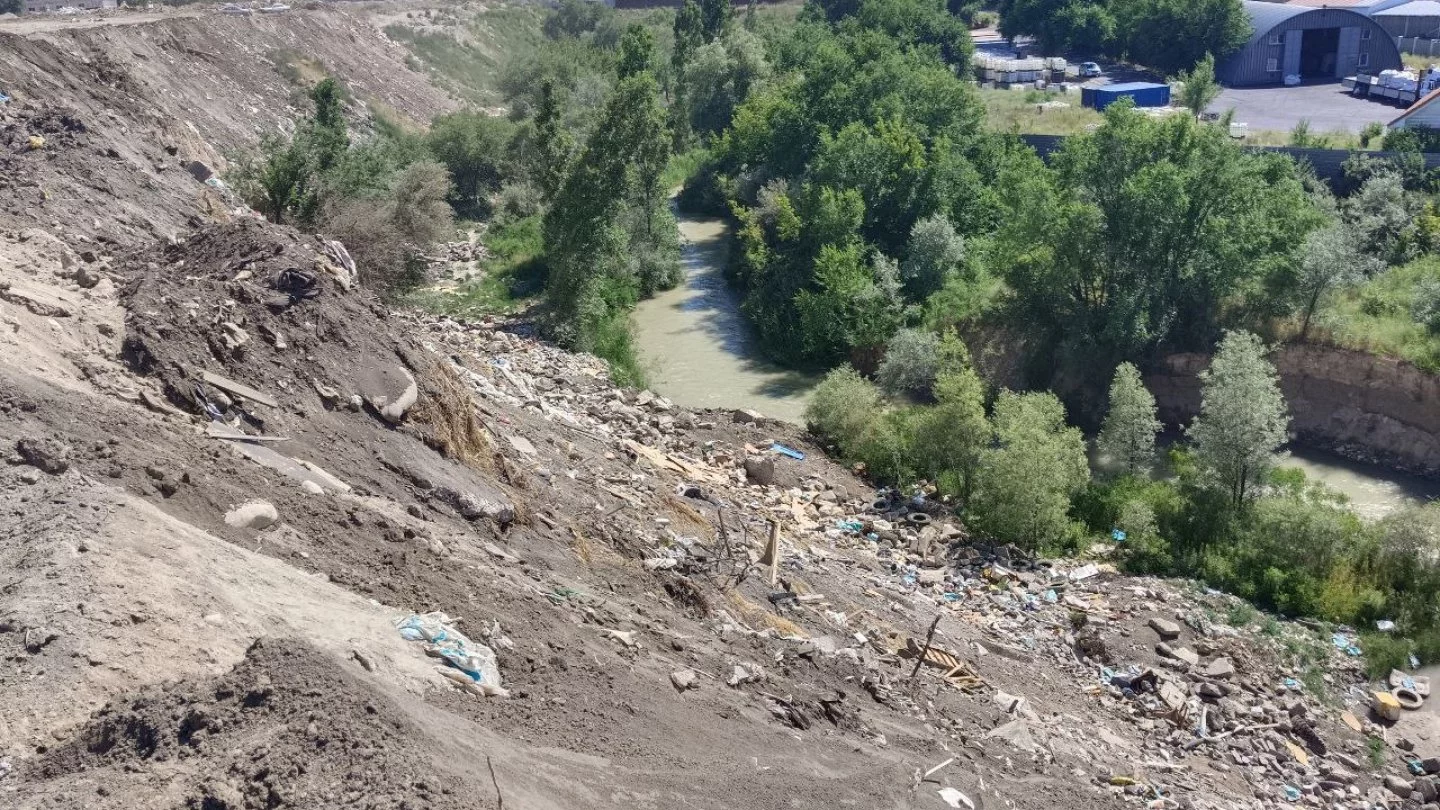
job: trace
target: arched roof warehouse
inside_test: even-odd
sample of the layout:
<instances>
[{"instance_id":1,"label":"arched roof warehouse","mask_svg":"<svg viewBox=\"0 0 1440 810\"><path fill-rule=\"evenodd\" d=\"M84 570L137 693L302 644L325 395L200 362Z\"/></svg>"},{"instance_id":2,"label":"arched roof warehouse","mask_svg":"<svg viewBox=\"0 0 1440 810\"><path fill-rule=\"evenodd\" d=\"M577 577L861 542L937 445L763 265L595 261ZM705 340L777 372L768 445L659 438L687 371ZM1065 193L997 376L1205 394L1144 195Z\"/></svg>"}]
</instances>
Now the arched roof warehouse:
<instances>
[{"instance_id":1,"label":"arched roof warehouse","mask_svg":"<svg viewBox=\"0 0 1440 810\"><path fill-rule=\"evenodd\" d=\"M1403 63L1395 41L1376 20L1346 8L1318 8L1307 6L1246 0L1243 4L1253 27L1252 37L1238 52L1226 59L1218 71L1220 81L1231 86L1282 84L1286 76L1298 75L1305 81L1337 80L1361 71L1373 73L1386 69L1399 69Z\"/></svg>"}]
</instances>

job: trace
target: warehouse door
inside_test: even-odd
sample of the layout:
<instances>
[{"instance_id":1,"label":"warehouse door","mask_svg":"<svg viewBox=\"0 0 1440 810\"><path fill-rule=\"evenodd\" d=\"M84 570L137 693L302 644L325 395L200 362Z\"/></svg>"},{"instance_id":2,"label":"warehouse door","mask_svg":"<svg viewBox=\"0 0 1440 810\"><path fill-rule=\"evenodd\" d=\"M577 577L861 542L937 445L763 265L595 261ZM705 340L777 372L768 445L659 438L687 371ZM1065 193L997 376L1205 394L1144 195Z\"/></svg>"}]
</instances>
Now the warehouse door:
<instances>
[{"instance_id":1,"label":"warehouse door","mask_svg":"<svg viewBox=\"0 0 1440 810\"><path fill-rule=\"evenodd\" d=\"M1340 28L1306 29L1303 34L1300 63L1300 73L1303 78L1332 78L1336 76L1340 35Z\"/></svg>"}]
</instances>

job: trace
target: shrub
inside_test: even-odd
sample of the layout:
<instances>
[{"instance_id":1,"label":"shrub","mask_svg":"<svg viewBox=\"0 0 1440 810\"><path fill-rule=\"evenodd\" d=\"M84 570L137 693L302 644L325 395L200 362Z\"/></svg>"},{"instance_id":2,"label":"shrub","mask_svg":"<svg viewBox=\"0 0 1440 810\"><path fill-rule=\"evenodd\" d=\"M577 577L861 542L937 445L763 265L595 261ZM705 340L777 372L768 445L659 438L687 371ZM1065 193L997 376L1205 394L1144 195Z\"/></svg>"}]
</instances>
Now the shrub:
<instances>
[{"instance_id":1,"label":"shrub","mask_svg":"<svg viewBox=\"0 0 1440 810\"><path fill-rule=\"evenodd\" d=\"M812 432L833 441L843 456L854 457L862 446L872 425L878 421L881 411L881 394L877 387L860 376L856 370L847 364L839 367L830 372L815 390L806 409L807 426Z\"/></svg>"},{"instance_id":2,"label":"shrub","mask_svg":"<svg viewBox=\"0 0 1440 810\"><path fill-rule=\"evenodd\" d=\"M1408 659L1411 652L1411 644L1409 640L1395 635L1382 633L1361 633L1359 646L1363 653L1367 675L1374 680L1386 677L1392 669L1408 669Z\"/></svg>"},{"instance_id":3,"label":"shrub","mask_svg":"<svg viewBox=\"0 0 1440 810\"><path fill-rule=\"evenodd\" d=\"M396 175L387 191L380 195L332 200L327 206L323 218L323 231L343 242L357 263L362 279L387 294L398 292L420 280L419 267L415 260L421 251L453 233L451 209L446 200L450 190L450 184L444 167L429 160L409 165Z\"/></svg>"},{"instance_id":4,"label":"shrub","mask_svg":"<svg viewBox=\"0 0 1440 810\"><path fill-rule=\"evenodd\" d=\"M542 212L542 201L540 189L528 181L508 182L501 186L496 207L501 216L516 220L534 216Z\"/></svg>"},{"instance_id":5,"label":"shrub","mask_svg":"<svg viewBox=\"0 0 1440 810\"><path fill-rule=\"evenodd\" d=\"M1422 325L1432 333L1440 334L1440 279L1429 277L1425 277L1416 282L1412 292L1411 317L1417 323Z\"/></svg>"},{"instance_id":6,"label":"shrub","mask_svg":"<svg viewBox=\"0 0 1440 810\"><path fill-rule=\"evenodd\" d=\"M916 329L902 329L891 338L885 355L877 370L876 381L882 390L893 396L929 396L937 374L939 338L935 333Z\"/></svg>"}]
</instances>

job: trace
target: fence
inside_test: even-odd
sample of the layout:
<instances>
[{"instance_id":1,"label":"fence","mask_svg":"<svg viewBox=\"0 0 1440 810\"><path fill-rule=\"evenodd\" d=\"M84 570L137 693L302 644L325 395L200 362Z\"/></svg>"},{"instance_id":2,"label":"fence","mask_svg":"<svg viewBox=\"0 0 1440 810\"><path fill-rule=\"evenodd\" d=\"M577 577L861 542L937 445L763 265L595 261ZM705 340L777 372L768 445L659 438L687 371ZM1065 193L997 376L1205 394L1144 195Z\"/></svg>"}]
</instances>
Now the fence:
<instances>
[{"instance_id":1,"label":"fence","mask_svg":"<svg viewBox=\"0 0 1440 810\"><path fill-rule=\"evenodd\" d=\"M1398 37L1399 49L1404 53L1414 54L1424 56L1440 56L1440 39L1413 37Z\"/></svg>"}]
</instances>

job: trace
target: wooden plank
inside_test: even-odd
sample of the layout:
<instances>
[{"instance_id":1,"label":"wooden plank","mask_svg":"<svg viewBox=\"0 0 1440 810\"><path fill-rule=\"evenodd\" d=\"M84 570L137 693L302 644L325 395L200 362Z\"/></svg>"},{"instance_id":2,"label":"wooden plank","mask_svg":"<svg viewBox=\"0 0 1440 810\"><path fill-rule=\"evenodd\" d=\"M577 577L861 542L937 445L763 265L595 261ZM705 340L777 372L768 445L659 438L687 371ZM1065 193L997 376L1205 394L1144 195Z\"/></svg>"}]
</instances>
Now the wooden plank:
<instances>
[{"instance_id":1,"label":"wooden plank","mask_svg":"<svg viewBox=\"0 0 1440 810\"><path fill-rule=\"evenodd\" d=\"M262 442L274 442L289 441L288 437L247 434L229 427L219 422L209 422L206 431L209 437L239 441Z\"/></svg>"},{"instance_id":2,"label":"wooden plank","mask_svg":"<svg viewBox=\"0 0 1440 810\"><path fill-rule=\"evenodd\" d=\"M202 374L202 380L208 384L232 394L272 408L279 408L277 400L255 389L205 370Z\"/></svg>"}]
</instances>

